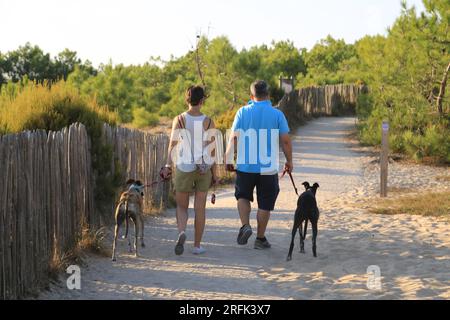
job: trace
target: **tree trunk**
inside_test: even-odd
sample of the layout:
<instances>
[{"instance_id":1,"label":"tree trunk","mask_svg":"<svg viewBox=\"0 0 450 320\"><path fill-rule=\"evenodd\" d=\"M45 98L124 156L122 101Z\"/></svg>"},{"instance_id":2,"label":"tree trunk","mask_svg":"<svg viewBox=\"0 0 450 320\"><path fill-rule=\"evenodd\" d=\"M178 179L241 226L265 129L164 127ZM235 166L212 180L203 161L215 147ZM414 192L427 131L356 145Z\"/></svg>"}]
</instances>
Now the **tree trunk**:
<instances>
[{"instance_id":1,"label":"tree trunk","mask_svg":"<svg viewBox=\"0 0 450 320\"><path fill-rule=\"evenodd\" d=\"M443 111L443 102L445 94L448 76L448 74L450 70L450 63L449 63L444 73L443 79L442 79L441 83L440 90L439 94L437 98L437 108L439 112L440 115L442 116L444 112Z\"/></svg>"}]
</instances>

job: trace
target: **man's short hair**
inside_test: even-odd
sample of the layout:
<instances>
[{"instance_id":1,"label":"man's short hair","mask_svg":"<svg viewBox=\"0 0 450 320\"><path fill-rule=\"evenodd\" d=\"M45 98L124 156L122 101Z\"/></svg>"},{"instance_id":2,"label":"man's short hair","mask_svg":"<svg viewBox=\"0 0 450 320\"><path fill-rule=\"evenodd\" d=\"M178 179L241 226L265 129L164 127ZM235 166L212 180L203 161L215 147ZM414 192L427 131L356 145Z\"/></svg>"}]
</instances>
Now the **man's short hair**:
<instances>
[{"instance_id":1,"label":"man's short hair","mask_svg":"<svg viewBox=\"0 0 450 320\"><path fill-rule=\"evenodd\" d=\"M267 83L263 80L257 80L251 84L250 90L252 95L257 98L259 99L263 99L268 97L269 95L269 88Z\"/></svg>"}]
</instances>

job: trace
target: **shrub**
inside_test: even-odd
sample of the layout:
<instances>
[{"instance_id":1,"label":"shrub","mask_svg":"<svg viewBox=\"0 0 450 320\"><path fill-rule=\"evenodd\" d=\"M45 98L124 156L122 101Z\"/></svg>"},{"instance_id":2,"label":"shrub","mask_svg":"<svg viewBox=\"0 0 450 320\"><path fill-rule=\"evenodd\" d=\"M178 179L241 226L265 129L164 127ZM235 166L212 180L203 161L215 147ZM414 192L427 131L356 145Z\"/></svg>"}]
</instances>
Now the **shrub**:
<instances>
[{"instance_id":1,"label":"shrub","mask_svg":"<svg viewBox=\"0 0 450 320\"><path fill-rule=\"evenodd\" d=\"M88 100L82 99L76 90L61 82L51 86L47 86L37 85L32 83L25 86L18 91L14 97L3 95L0 101L0 123L6 132L10 133L36 129L59 130L75 122L80 122L86 125L88 129L92 131L95 127L101 127L103 122L115 124L117 118L115 113L109 112L107 108L99 105L92 99Z\"/></svg>"},{"instance_id":2,"label":"shrub","mask_svg":"<svg viewBox=\"0 0 450 320\"><path fill-rule=\"evenodd\" d=\"M373 102L374 104L372 95L368 94L362 94L358 96L356 106L356 111L357 115L360 120L364 120L368 118L372 112Z\"/></svg>"},{"instance_id":3,"label":"shrub","mask_svg":"<svg viewBox=\"0 0 450 320\"><path fill-rule=\"evenodd\" d=\"M146 110L145 108L134 108L132 112L133 119L132 126L139 129L142 128L147 127L151 127L157 125L159 122L159 116Z\"/></svg>"},{"instance_id":4,"label":"shrub","mask_svg":"<svg viewBox=\"0 0 450 320\"><path fill-rule=\"evenodd\" d=\"M367 96L363 95L358 100L357 110L360 121L358 126L361 142L367 145L379 145L381 142L381 122L386 119L390 121L390 146L392 151L405 153L410 157L419 161L430 158L435 162L450 163L450 128L448 119L430 111L430 108L427 103L423 98L416 96L402 96L398 94L387 100L381 105L381 99L379 99L371 94Z\"/></svg>"},{"instance_id":5,"label":"shrub","mask_svg":"<svg viewBox=\"0 0 450 320\"><path fill-rule=\"evenodd\" d=\"M216 128L220 130L225 133L226 131L232 127L236 113L239 109L234 109L233 111L227 112L217 117L216 116L215 122Z\"/></svg>"},{"instance_id":6,"label":"shrub","mask_svg":"<svg viewBox=\"0 0 450 320\"><path fill-rule=\"evenodd\" d=\"M42 129L56 131L68 126L73 123L78 122L83 123L91 140L91 148L92 164L95 176L95 203L100 211L106 203L110 202L115 193L116 188L119 184L119 173L113 176L109 174L111 170L111 163L113 163L113 151L111 146L104 143L102 137L102 129L104 122L113 125L117 122L117 114L109 111L106 107L98 105L95 100L82 98L75 89L62 82L50 86L46 85L38 85L31 83L19 89L14 97L2 94L0 100L0 133L13 133L28 130Z\"/></svg>"}]
</instances>

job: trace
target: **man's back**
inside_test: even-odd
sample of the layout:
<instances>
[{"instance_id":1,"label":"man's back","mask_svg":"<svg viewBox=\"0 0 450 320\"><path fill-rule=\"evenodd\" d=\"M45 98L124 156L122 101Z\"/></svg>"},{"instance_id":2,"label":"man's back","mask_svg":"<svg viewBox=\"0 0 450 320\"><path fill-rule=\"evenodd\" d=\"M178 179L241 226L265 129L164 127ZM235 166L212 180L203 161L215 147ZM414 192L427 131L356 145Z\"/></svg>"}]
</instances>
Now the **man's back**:
<instances>
[{"instance_id":1,"label":"man's back","mask_svg":"<svg viewBox=\"0 0 450 320\"><path fill-rule=\"evenodd\" d=\"M284 114L279 110L272 106L269 99L264 101L252 101L249 105L245 106L238 111L232 129L235 132L239 132L240 137L238 147L237 170L242 172L255 173L261 173L265 170L273 171L278 169L278 163L274 163L274 159L278 159L279 147L279 136L289 133L289 128ZM272 153L272 146L274 152Z\"/></svg>"}]
</instances>

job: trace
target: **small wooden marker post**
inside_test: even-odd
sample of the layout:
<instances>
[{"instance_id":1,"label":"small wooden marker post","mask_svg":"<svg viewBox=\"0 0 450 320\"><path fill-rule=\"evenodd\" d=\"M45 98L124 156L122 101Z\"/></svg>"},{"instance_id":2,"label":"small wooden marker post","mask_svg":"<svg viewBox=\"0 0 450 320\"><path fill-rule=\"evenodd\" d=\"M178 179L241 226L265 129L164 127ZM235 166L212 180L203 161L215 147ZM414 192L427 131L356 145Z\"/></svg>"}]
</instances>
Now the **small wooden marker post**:
<instances>
[{"instance_id":1,"label":"small wooden marker post","mask_svg":"<svg viewBox=\"0 0 450 320\"><path fill-rule=\"evenodd\" d=\"M382 144L380 160L381 183L381 197L385 198L388 194L388 177L389 143L389 123L385 120L382 125Z\"/></svg>"}]
</instances>

